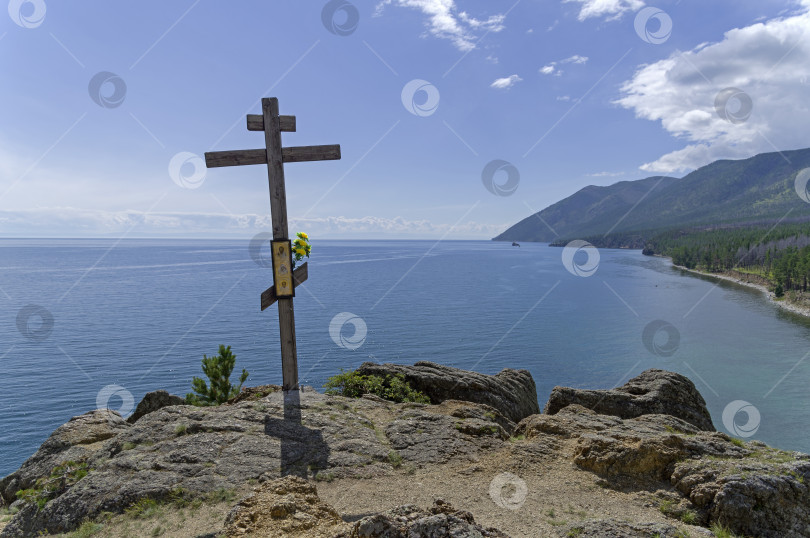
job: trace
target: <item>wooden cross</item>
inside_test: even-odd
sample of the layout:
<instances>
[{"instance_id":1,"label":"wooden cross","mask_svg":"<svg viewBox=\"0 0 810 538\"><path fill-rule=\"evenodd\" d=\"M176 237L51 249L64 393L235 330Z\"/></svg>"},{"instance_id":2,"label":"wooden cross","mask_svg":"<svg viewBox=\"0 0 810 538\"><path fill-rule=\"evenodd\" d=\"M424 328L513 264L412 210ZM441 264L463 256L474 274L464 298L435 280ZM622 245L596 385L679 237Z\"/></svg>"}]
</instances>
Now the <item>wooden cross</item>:
<instances>
[{"instance_id":1,"label":"wooden cross","mask_svg":"<svg viewBox=\"0 0 810 538\"><path fill-rule=\"evenodd\" d=\"M291 272L291 257L287 218L286 197L283 162L295 162L340 159L340 145L281 147L281 131L296 132L296 116L279 116L278 98L262 98L262 115L247 114L247 127L249 131L264 131L266 148L259 149L209 152L205 153L207 168L259 164L267 164L270 195L273 236L272 246L273 250L274 285L261 294L261 310L265 309L278 300L278 306L282 362L283 390L298 390L298 374L293 301L294 289L308 278L307 263Z\"/></svg>"}]
</instances>

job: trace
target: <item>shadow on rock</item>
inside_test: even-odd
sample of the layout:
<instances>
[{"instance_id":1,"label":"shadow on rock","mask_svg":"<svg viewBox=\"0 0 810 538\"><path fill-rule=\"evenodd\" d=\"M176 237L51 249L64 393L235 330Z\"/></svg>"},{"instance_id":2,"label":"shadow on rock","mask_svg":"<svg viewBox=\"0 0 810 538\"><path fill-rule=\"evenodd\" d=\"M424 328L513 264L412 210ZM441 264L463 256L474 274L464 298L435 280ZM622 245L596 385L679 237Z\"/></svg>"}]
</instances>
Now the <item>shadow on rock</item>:
<instances>
[{"instance_id":1,"label":"shadow on rock","mask_svg":"<svg viewBox=\"0 0 810 538\"><path fill-rule=\"evenodd\" d=\"M308 478L311 474L327 468L330 450L319 429L309 429L302 424L300 391L286 391L284 396L283 419L266 416L264 430L266 435L278 438L280 442L280 476L293 475Z\"/></svg>"}]
</instances>

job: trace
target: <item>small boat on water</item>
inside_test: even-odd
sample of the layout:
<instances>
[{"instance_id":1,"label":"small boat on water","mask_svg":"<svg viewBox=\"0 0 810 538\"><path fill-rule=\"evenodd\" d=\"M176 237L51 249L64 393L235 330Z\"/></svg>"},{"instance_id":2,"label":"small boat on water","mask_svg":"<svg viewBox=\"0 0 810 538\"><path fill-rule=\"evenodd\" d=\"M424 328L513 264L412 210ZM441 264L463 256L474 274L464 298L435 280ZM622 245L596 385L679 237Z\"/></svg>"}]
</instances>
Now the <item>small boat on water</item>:
<instances>
[{"instance_id":1,"label":"small boat on water","mask_svg":"<svg viewBox=\"0 0 810 538\"><path fill-rule=\"evenodd\" d=\"M520 247L520 244L516 242L512 242L512 246Z\"/></svg>"}]
</instances>

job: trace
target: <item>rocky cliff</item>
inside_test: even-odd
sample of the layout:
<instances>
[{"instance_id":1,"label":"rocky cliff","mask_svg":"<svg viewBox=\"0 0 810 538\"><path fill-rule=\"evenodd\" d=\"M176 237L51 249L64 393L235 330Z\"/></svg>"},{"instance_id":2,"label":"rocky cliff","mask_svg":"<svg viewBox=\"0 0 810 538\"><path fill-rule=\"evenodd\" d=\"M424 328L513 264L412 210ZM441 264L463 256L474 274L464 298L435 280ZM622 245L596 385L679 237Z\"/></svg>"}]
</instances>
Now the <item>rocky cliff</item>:
<instances>
[{"instance_id":1,"label":"rocky cliff","mask_svg":"<svg viewBox=\"0 0 810 538\"><path fill-rule=\"evenodd\" d=\"M220 407L187 407L164 392L149 393L138 407L139 417L127 421L107 409L88 412L59 427L19 469L0 481L0 498L11 516L0 533L2 537L57 533L93 527L97 536L120 536L128 518L139 517L139 533L170 536L460 536L711 536L710 527L748 536L810 536L810 456L773 449L755 441L746 443L714 430L702 397L688 378L669 372L650 369L617 389L598 392L555 387L541 415L529 372L507 369L492 377L420 361L414 366L364 364L361 370L378 375L402 373L412 386L428 394L432 404L394 403L369 394L358 400L322 394L310 389L284 394L276 386L254 387ZM207 510L213 522L149 523L144 507L208 506L215 491L218 503Z\"/></svg>"}]
</instances>

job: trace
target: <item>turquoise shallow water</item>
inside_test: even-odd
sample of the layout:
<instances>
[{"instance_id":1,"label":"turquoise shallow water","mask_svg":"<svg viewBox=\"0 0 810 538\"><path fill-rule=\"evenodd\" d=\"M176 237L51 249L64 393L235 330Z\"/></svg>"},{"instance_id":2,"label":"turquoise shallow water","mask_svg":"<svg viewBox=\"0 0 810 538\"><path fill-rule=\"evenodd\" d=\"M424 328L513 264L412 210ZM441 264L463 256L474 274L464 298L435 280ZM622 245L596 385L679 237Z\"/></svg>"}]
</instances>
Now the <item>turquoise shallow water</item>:
<instances>
[{"instance_id":1,"label":"turquoise shallow water","mask_svg":"<svg viewBox=\"0 0 810 538\"><path fill-rule=\"evenodd\" d=\"M485 241L315 241L308 282L298 290L295 306L301 382L318 387L341 368L351 369L368 360L410 363L422 359L493 374L505 367L529 369L536 380L541 406L555 384L598 389L616 386L649 367L678 371L693 380L705 398L717 428L788 449L810 452L810 357L810 322L770 305L757 291L690 275L672 268L667 260L642 256L638 251L602 250L597 270L589 277L574 276L562 264L563 249L524 243L521 248ZM249 384L281 383L276 307L259 311L259 295L271 282L271 273L252 259L248 241L112 240L0 240L0 432L0 476L15 470L59 424L100 404L125 411L148 391L163 388L184 396L204 354L215 353L219 344L232 345L238 367L250 370ZM734 401L748 402L760 415L753 423L744 409L723 423L723 411ZM644 343L644 328L657 319L663 327Z\"/></svg>"}]
</instances>

